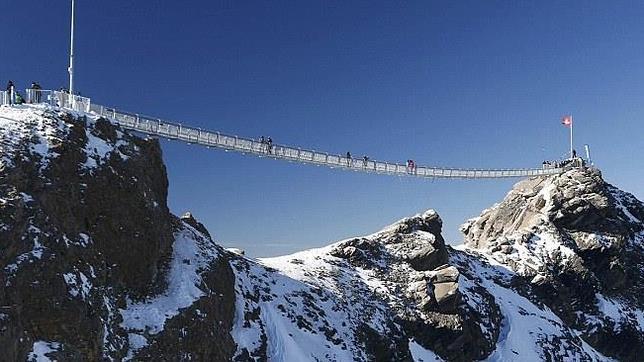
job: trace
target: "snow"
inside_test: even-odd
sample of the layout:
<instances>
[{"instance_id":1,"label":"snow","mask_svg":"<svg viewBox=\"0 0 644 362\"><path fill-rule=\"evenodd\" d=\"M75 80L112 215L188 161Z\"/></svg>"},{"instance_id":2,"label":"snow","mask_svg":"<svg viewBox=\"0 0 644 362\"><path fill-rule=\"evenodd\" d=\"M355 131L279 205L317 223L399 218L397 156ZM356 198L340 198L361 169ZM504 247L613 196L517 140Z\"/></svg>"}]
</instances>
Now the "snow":
<instances>
[{"instance_id":1,"label":"snow","mask_svg":"<svg viewBox=\"0 0 644 362\"><path fill-rule=\"evenodd\" d=\"M83 246L87 246L90 243L91 239L88 235L84 233L80 233L79 235L82 241L79 243Z\"/></svg>"},{"instance_id":2,"label":"snow","mask_svg":"<svg viewBox=\"0 0 644 362\"><path fill-rule=\"evenodd\" d=\"M87 300L87 299L92 288L92 284L86 276L82 272L78 272L78 275L74 273L64 273L63 277L65 281L68 286L70 295L76 297L80 295L82 299Z\"/></svg>"},{"instance_id":3,"label":"snow","mask_svg":"<svg viewBox=\"0 0 644 362\"><path fill-rule=\"evenodd\" d=\"M539 307L504 284L511 279L513 272L507 269L492 265L484 264L480 261L462 254L456 254L451 256L454 262L463 265L467 265L475 279L462 274L459 279L459 288L466 297L466 301L473 307L477 306L476 285L484 287L494 298L501 311L503 317L501 331L494 351L486 360L491 361L510 361L514 360L529 361L537 361L555 357L576 360L582 360L586 358L604 361L608 359L600 354L589 346L584 346L582 341L573 330L567 328L564 322L547 307ZM559 350L550 348L559 344ZM486 256L478 253L479 258ZM463 248L466 253L468 248Z\"/></svg>"},{"instance_id":4,"label":"snow","mask_svg":"<svg viewBox=\"0 0 644 362\"><path fill-rule=\"evenodd\" d=\"M148 340L143 336L139 334L133 333L129 333L128 338L129 346L130 348L127 355L124 359L124 361L129 361L133 359L136 352L144 347L148 345Z\"/></svg>"},{"instance_id":5,"label":"snow","mask_svg":"<svg viewBox=\"0 0 644 362\"><path fill-rule=\"evenodd\" d=\"M23 192L20 192L20 194L24 202L28 203L29 202L33 202L34 200L32 196L27 194Z\"/></svg>"},{"instance_id":6,"label":"snow","mask_svg":"<svg viewBox=\"0 0 644 362\"><path fill-rule=\"evenodd\" d=\"M241 261L232 262L236 275L235 291L237 295L235 317L231 333L238 346L236 356L245 349L251 352L260 348L262 344L262 336L266 336L268 361L308 361L317 359L345 361L353 360L353 355L349 345L351 333L348 325L342 326L343 322L350 322L351 318L344 313L329 295L325 298L316 298L316 304L311 308L324 318L324 321L305 319L305 328L299 327L297 316L306 316L311 310L306 295L311 292L311 285L292 279L280 273L273 272L268 275L264 267L248 259L242 258ZM336 331L335 337L347 342L335 344L330 342L320 328L325 326ZM269 296L261 298L258 304L246 297L254 294L260 288L270 288ZM246 320L246 314L256 308L259 308L259 318ZM264 274L267 279L260 278Z\"/></svg>"},{"instance_id":7,"label":"snow","mask_svg":"<svg viewBox=\"0 0 644 362\"><path fill-rule=\"evenodd\" d=\"M62 345L57 342L35 341L33 345L31 351L28 356L28 362L41 362L56 361L45 355L49 353L58 351Z\"/></svg>"},{"instance_id":8,"label":"snow","mask_svg":"<svg viewBox=\"0 0 644 362\"><path fill-rule=\"evenodd\" d=\"M27 240L32 239L33 243L32 250L24 253L15 258L15 262L7 265L4 269L7 273L15 273L18 269L20 265L26 262L31 262L35 259L41 259L46 248L40 243L39 237L42 232L40 229L30 224L27 229L26 235L23 235L22 240ZM8 277L6 283L7 287L10 283L9 278Z\"/></svg>"},{"instance_id":9,"label":"snow","mask_svg":"<svg viewBox=\"0 0 644 362\"><path fill-rule=\"evenodd\" d=\"M241 256L245 255L245 251L243 249L237 248L225 248L226 251L231 252L235 254L241 255Z\"/></svg>"},{"instance_id":10,"label":"snow","mask_svg":"<svg viewBox=\"0 0 644 362\"><path fill-rule=\"evenodd\" d=\"M205 294L199 287L202 281L201 274L219 256L213 244L190 226L184 223L182 229L175 233L175 239L172 258L168 275L168 288L163 294L145 301L135 303L128 299L127 308L119 310L123 320L121 326L135 334L146 332L150 334L156 334L162 331L167 320L179 314L182 309L190 306ZM138 343L142 340L138 337L134 337Z\"/></svg>"},{"instance_id":11,"label":"snow","mask_svg":"<svg viewBox=\"0 0 644 362\"><path fill-rule=\"evenodd\" d=\"M0 107L0 131L3 135L3 143L0 147L0 165L5 164L12 164L13 159L21 148L21 144L27 144L30 153L37 156L41 161L41 170L46 167L50 159L57 156L49 152L50 148L56 143L59 143L62 137L67 134L68 128L66 124L53 119L53 108L45 105L18 105L13 107Z\"/></svg>"},{"instance_id":12,"label":"snow","mask_svg":"<svg viewBox=\"0 0 644 362\"><path fill-rule=\"evenodd\" d=\"M40 104L38 105L17 105L13 107L0 107L0 134L3 134L3 142L0 146L0 166L4 164L12 164L14 158L22 149L22 145L26 143L29 154L37 156L40 163L40 173L48 166L50 160L59 155L51 150L67 137L73 125L62 120L63 115L69 113L77 117L85 117L87 126L84 130L87 138L87 142L84 148L87 159L80 166L91 171L104 163L112 154L116 154L125 160L129 157L120 151L120 147L128 143L123 140L124 134L117 129L117 141L113 143L96 135L95 125L100 116L89 113L80 113L60 110L48 105Z\"/></svg>"},{"instance_id":13,"label":"snow","mask_svg":"<svg viewBox=\"0 0 644 362\"><path fill-rule=\"evenodd\" d=\"M634 216L628 209L626 205L636 202L636 200L633 196L622 191L617 189L611 189L611 193L614 198L617 202L616 206L628 219L628 221L635 223L640 223L644 222Z\"/></svg>"},{"instance_id":14,"label":"snow","mask_svg":"<svg viewBox=\"0 0 644 362\"><path fill-rule=\"evenodd\" d=\"M421 362L440 361L444 361L433 352L423 347L412 339L409 339L409 349L412 355L414 362Z\"/></svg>"},{"instance_id":15,"label":"snow","mask_svg":"<svg viewBox=\"0 0 644 362\"><path fill-rule=\"evenodd\" d=\"M520 241L523 235L522 232L515 232L507 237L512 248L510 252L506 253L499 251L493 252L486 250L478 250L485 253L489 257L494 259L494 263L516 272L521 275L534 277L534 281L537 282L543 278L538 275L552 267L555 262L559 266L564 265L577 258L577 254L561 240L561 237L552 228L541 228L534 231L534 235L530 239L525 242ZM461 246L462 250L467 250L468 246Z\"/></svg>"},{"instance_id":16,"label":"snow","mask_svg":"<svg viewBox=\"0 0 644 362\"><path fill-rule=\"evenodd\" d=\"M614 299L608 298L597 292L595 295L597 301L596 303L599 311L604 317L613 321L618 329L624 324L631 323L644 334L644 311L627 307L624 303Z\"/></svg>"},{"instance_id":17,"label":"snow","mask_svg":"<svg viewBox=\"0 0 644 362\"><path fill-rule=\"evenodd\" d=\"M552 199L552 194L556 191L557 187L554 183L550 182L539 191L538 195L542 197L545 201L545 204L542 209L545 212L551 211L554 207L555 206Z\"/></svg>"},{"instance_id":18,"label":"snow","mask_svg":"<svg viewBox=\"0 0 644 362\"><path fill-rule=\"evenodd\" d=\"M87 156L87 159L84 164L84 168L91 169L98 167L104 160L107 160L112 153L117 153L124 161L129 157L119 151L119 147L124 145L127 143L119 138L115 144L110 143L102 138L95 136L90 128L86 128L85 133L86 131L87 142L84 149Z\"/></svg>"},{"instance_id":19,"label":"snow","mask_svg":"<svg viewBox=\"0 0 644 362\"><path fill-rule=\"evenodd\" d=\"M245 349L251 353L260 349L265 342L269 361L280 361L295 360L299 361L322 360L350 361L366 359L365 349L356 336L356 328L368 326L379 334L390 334L391 316L385 299L375 297L375 293L384 293L386 289L381 281L369 270L351 267L345 260L334 257L329 254L342 241L327 247L300 252L286 256L254 260L236 255L231 264L235 273L235 288L237 296L235 317L231 334L238 345L236 355L240 355Z\"/></svg>"}]
</instances>

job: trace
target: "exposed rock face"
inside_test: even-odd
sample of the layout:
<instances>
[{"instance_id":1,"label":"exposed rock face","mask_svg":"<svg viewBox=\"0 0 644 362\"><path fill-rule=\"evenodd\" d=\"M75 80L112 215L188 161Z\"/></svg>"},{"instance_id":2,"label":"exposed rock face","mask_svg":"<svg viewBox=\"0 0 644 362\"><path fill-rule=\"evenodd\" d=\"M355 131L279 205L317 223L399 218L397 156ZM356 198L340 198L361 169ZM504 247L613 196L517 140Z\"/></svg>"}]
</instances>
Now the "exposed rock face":
<instances>
[{"instance_id":1,"label":"exposed rock face","mask_svg":"<svg viewBox=\"0 0 644 362\"><path fill-rule=\"evenodd\" d=\"M232 270L222 257L212 257L196 276L218 297L200 298L190 308L180 312L167 304L166 327L161 334L129 328L122 315L131 306L168 293L169 278L176 269L177 237L181 237L185 248L195 244L213 252L217 249L207 234L191 228L195 219L182 221L170 214L166 205L167 179L158 142L130 136L105 120L62 113L54 109L39 107L1 108L0 221L0 315L0 349L7 360L22 360L39 357L38 351L51 351L47 356L61 360L87 360L120 359L141 349L141 356L177 359L192 356L210 360L225 360L232 355L234 344L228 332L232 323L234 299ZM201 341L204 335L219 336L213 343L204 346ZM181 262L191 263L197 256L186 253ZM144 311L139 311L139 317L146 318Z\"/></svg>"},{"instance_id":2,"label":"exposed rock face","mask_svg":"<svg viewBox=\"0 0 644 362\"><path fill-rule=\"evenodd\" d=\"M541 179L533 179L518 183L502 202L463 225L462 230L466 236L466 245L482 252L510 268L531 283L534 298L550 307L563 321L582 333L585 340L605 355L625 360L636 360L644 351L644 238L644 205L632 196L606 183L596 169L575 169L558 176Z\"/></svg>"}]
</instances>

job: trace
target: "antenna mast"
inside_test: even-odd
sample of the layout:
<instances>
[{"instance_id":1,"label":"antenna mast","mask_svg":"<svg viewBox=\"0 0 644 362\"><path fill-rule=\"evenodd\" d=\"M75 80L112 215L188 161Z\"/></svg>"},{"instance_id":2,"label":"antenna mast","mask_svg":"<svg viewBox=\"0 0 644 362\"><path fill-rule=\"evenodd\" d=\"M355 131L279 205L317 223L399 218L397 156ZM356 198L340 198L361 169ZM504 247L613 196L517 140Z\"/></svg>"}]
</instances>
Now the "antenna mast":
<instances>
[{"instance_id":1,"label":"antenna mast","mask_svg":"<svg viewBox=\"0 0 644 362\"><path fill-rule=\"evenodd\" d=\"M70 47L70 55L68 73L69 71L69 92L72 96L74 91L73 88L73 71L74 49L74 36L75 4L75 0L71 0L71 24Z\"/></svg>"}]
</instances>

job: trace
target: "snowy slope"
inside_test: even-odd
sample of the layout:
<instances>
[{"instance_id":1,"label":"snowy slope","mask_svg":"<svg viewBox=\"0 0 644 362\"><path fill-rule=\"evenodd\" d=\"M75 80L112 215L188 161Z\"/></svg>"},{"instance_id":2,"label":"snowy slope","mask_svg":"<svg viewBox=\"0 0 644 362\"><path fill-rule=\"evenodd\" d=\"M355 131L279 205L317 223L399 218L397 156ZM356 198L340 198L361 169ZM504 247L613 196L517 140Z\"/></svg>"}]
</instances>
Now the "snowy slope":
<instances>
[{"instance_id":1,"label":"snowy slope","mask_svg":"<svg viewBox=\"0 0 644 362\"><path fill-rule=\"evenodd\" d=\"M235 262L237 298L236 320L232 335L238 344L237 354L261 359L264 350L269 361L368 360L370 355L364 355L365 346L358 337L360 328L367 325L382 335L401 334L406 357L418 361L442 360L427 341L419 342L415 340L414 331L401 326L400 310L427 321L427 326L441 322L440 312L422 310L408 291L417 281L436 272L414 270L409 264L394 257L401 248L398 244L387 245L387 241L401 236L398 222L378 233L361 238L383 245L384 254L369 261L372 265L363 267L353 265L345 259L334 256L334 252L345 247L349 239L323 248L310 250L282 257L262 259L257 262L246 259ZM470 313L472 318L478 319L482 334L495 344L493 352L486 359L492 361L523 360L528 361L547 360L580 360L605 361L609 359L588 345L556 315L545 306L522 295L520 291L513 289L514 272L498 265L493 266L485 256L460 250L452 250L449 263L459 268L458 286L464 305L460 313ZM412 243L419 243L428 236L416 231L406 235ZM409 278L402 281L395 275L405 275ZM455 357L442 351L447 360ZM329 335L339 339L335 345ZM495 308L499 309L501 316L495 316Z\"/></svg>"}]
</instances>

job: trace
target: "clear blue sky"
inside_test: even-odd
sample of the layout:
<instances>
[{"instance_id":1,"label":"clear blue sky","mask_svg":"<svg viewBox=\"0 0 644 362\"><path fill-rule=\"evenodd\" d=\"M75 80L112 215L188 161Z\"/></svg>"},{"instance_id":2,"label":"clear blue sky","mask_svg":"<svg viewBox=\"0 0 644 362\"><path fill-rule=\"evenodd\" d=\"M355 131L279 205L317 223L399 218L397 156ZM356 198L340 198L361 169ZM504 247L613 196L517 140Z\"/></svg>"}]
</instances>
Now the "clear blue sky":
<instances>
[{"instance_id":1,"label":"clear blue sky","mask_svg":"<svg viewBox=\"0 0 644 362\"><path fill-rule=\"evenodd\" d=\"M341 153L348 152L397 162L412 158L420 164L462 167L529 167L563 155L567 148L567 130L559 124L562 114L573 113L578 151L587 142L608 181L644 199L644 1L426 1L410 2L262 1L77 1L76 88L98 103L249 137L270 136L277 142ZM395 220L434 207L445 221L444 235L452 243L460 242L458 224L501 199L515 181L429 181L359 174L245 156L163 141L170 182L170 208L178 214L190 209L222 244L246 249L253 256L277 255L325 244L343 238L373 232ZM0 79L13 79L23 89L36 79L46 88L59 88L67 83L69 1L16 1L1 7Z\"/></svg>"}]
</instances>

